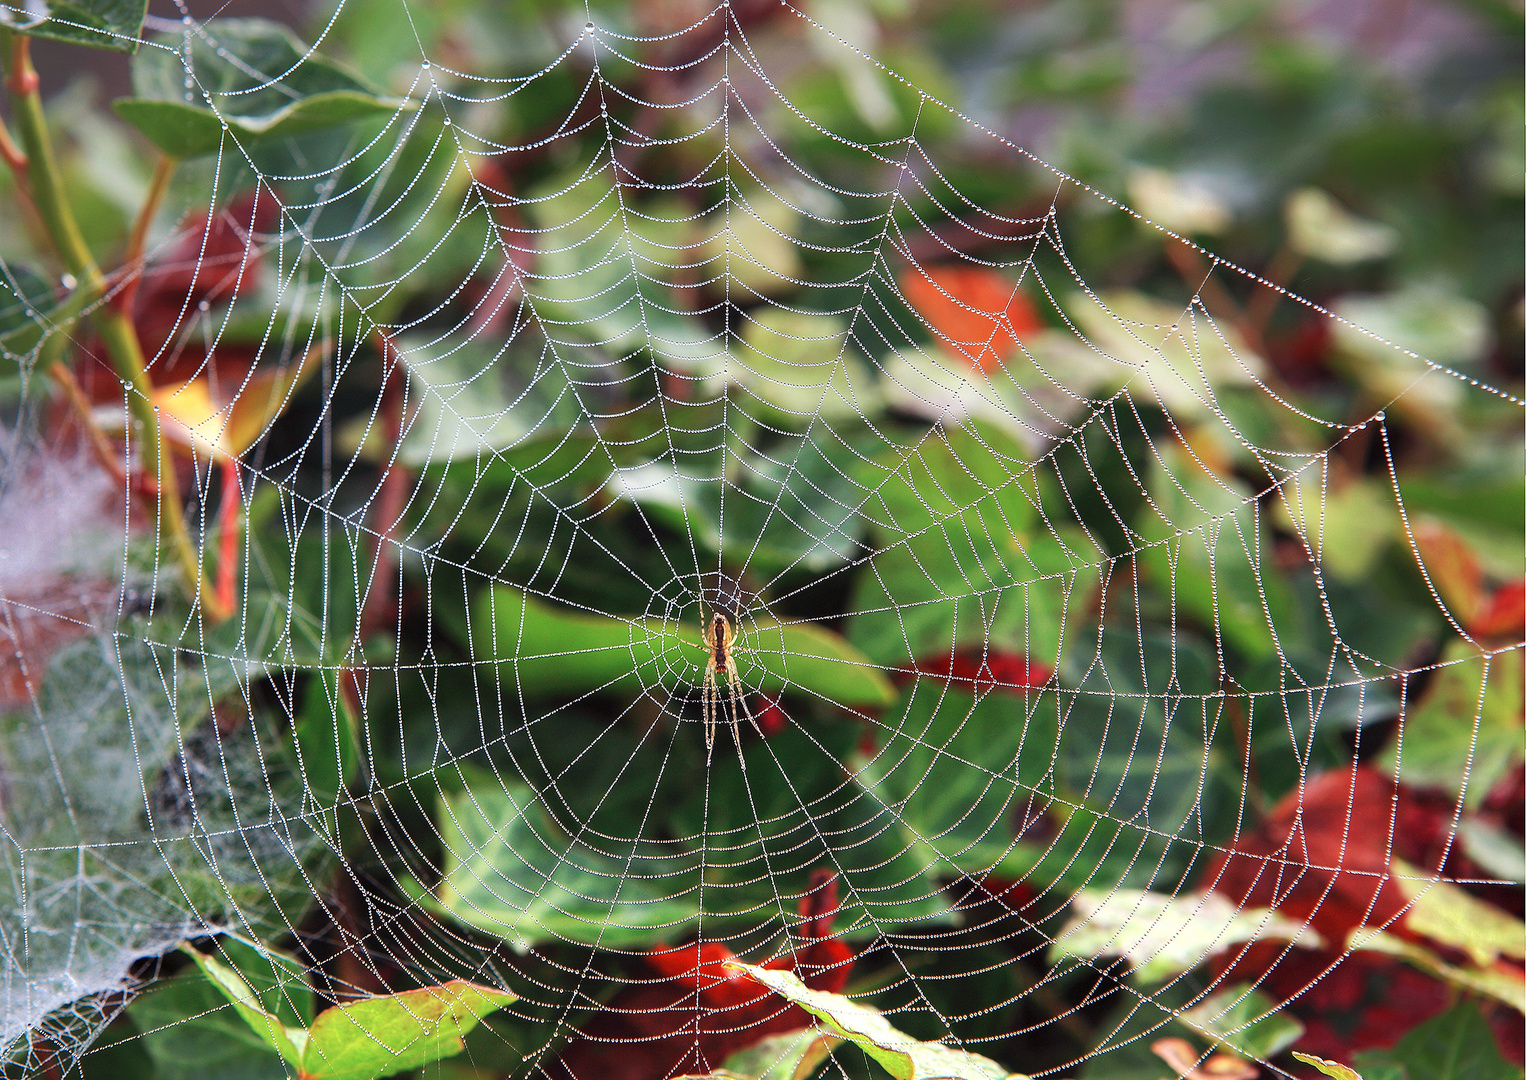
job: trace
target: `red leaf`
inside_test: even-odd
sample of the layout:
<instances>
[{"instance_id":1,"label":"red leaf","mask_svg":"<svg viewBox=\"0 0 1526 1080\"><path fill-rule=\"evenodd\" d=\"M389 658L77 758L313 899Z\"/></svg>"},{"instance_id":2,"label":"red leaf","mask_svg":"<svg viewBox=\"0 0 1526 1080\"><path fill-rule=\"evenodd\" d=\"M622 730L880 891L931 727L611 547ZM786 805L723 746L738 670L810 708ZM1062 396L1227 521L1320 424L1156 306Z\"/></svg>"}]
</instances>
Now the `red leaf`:
<instances>
[{"instance_id":1,"label":"red leaf","mask_svg":"<svg viewBox=\"0 0 1526 1080\"><path fill-rule=\"evenodd\" d=\"M1515 641L1526 639L1526 584L1521 581L1513 581L1497 589L1483 601L1469 629L1473 636L1481 638L1503 638Z\"/></svg>"},{"instance_id":2,"label":"red leaf","mask_svg":"<svg viewBox=\"0 0 1526 1080\"><path fill-rule=\"evenodd\" d=\"M789 724L789 720L779 703L779 699L757 695L755 715L758 727L763 737L771 737L783 731Z\"/></svg>"},{"instance_id":3,"label":"red leaf","mask_svg":"<svg viewBox=\"0 0 1526 1080\"><path fill-rule=\"evenodd\" d=\"M723 964L736 954L723 942L709 941L655 949L644 954L644 961L661 978L630 984L582 1025L583 1036L572 1041L548 1072L559 1080L659 1080L683 1073L706 1073L718 1068L727 1057L767 1036L809 1025L809 1016ZM846 985L854 954L846 944L828 936L838 908L835 873L818 869L799 903L801 944L792 952L765 962L765 967L796 971L809 987L835 992Z\"/></svg>"},{"instance_id":4,"label":"red leaf","mask_svg":"<svg viewBox=\"0 0 1526 1080\"><path fill-rule=\"evenodd\" d=\"M917 674L953 679L963 684L960 688L978 693L993 689L1015 692L1046 685L1054 675L1053 669L1020 653L963 648L948 654L919 658L916 665Z\"/></svg>"},{"instance_id":5,"label":"red leaf","mask_svg":"<svg viewBox=\"0 0 1526 1080\"><path fill-rule=\"evenodd\" d=\"M1419 1023L1445 1010L1453 997L1449 987L1395 959L1368 953L1343 954L1348 933L1360 925L1384 926L1397 935L1410 936L1399 918L1407 899L1389 879L1392 858L1456 874L1461 860L1450 840L1455 806L1451 798L1398 785L1387 775L1360 765L1317 774L1278 803L1261 827L1211 863L1199 882L1243 905L1272 907L1287 917L1309 921L1330 944L1325 950L1289 949L1269 942L1233 952L1218 973L1227 981L1250 981L1275 999L1290 1002L1289 1008L1309 1029L1297 1046L1308 1053L1338 1057L1365 1048L1389 1046Z\"/></svg>"}]
</instances>

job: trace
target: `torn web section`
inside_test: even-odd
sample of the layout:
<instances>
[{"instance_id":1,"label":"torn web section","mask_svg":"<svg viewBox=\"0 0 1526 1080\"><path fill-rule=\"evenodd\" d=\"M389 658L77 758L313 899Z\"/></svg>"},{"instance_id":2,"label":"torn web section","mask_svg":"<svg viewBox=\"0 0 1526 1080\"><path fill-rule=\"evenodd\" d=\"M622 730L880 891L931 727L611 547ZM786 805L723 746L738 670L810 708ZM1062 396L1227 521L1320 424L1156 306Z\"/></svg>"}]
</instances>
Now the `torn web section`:
<instances>
[{"instance_id":1,"label":"torn web section","mask_svg":"<svg viewBox=\"0 0 1526 1080\"><path fill-rule=\"evenodd\" d=\"M315 839L307 825L290 826L285 816L296 808L300 781L262 760L247 718L246 666L215 657L204 662L153 642L146 621L133 618L116 634L90 629L52 656L33 700L7 713L4 735L7 773L8 875L15 891L4 933L10 960L5 1031L8 1044L54 1010L93 995L125 990L133 961L162 953L184 939L231 925L278 930L307 889L294 869L313 853Z\"/></svg>"}]
</instances>

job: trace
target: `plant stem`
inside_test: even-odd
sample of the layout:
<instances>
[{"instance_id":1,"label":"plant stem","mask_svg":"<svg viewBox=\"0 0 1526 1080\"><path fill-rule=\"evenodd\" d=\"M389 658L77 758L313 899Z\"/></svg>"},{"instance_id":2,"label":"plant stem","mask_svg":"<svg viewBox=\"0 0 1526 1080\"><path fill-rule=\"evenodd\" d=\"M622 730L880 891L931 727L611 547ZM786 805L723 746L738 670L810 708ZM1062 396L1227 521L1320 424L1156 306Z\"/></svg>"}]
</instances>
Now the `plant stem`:
<instances>
[{"instance_id":1,"label":"plant stem","mask_svg":"<svg viewBox=\"0 0 1526 1080\"><path fill-rule=\"evenodd\" d=\"M106 303L95 312L97 331L120 377L127 383L131 413L148 433L154 478L159 489L158 536L172 549L191 590L211 619L219 622L229 614L205 579L199 556L186 525L175 473L136 331L127 313L114 303ZM27 175L33 200L66 270L91 298L107 294L107 282L86 244L68 204L48 134L39 89L39 80L29 55L29 38L6 29L0 32L0 48L9 43L11 63L7 85L15 121L28 162Z\"/></svg>"},{"instance_id":2,"label":"plant stem","mask_svg":"<svg viewBox=\"0 0 1526 1080\"><path fill-rule=\"evenodd\" d=\"M100 464L118 481L125 485L127 476L93 417L90 404L72 370L60 360L56 360L48 365L48 373L64 393L76 415L76 420Z\"/></svg>"},{"instance_id":3,"label":"plant stem","mask_svg":"<svg viewBox=\"0 0 1526 1080\"><path fill-rule=\"evenodd\" d=\"M157 160L149 188L132 226L122 264L128 275L117 305L125 312L130 313L142 278L142 268L137 265L142 259L148 232L166 194L170 180L178 163L177 159L161 153Z\"/></svg>"},{"instance_id":4,"label":"plant stem","mask_svg":"<svg viewBox=\"0 0 1526 1080\"><path fill-rule=\"evenodd\" d=\"M14 141L6 124L0 121L0 157L19 179L24 178L28 163L27 158Z\"/></svg>"}]
</instances>

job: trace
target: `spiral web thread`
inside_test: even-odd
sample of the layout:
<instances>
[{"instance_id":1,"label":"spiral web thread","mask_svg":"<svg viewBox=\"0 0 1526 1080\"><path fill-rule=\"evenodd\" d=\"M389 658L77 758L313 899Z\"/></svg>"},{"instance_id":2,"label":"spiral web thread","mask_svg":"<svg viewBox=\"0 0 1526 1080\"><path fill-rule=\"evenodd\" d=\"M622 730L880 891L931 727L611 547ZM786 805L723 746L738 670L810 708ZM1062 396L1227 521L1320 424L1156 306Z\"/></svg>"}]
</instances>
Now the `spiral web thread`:
<instances>
[{"instance_id":1,"label":"spiral web thread","mask_svg":"<svg viewBox=\"0 0 1526 1080\"><path fill-rule=\"evenodd\" d=\"M221 154L184 166L190 208L146 256L144 281L204 232L206 208L254 190L254 207L220 209L224 224L251 237L266 291L237 285L198 308L189 290L152 368L183 389L208 370L183 360L188 340L209 353L238 314L265 320L243 387L218 389L224 404L270 390L255 377L320 360L314 409L293 409L232 459L249 526L239 611L227 624L173 606L151 532L122 532L111 610L81 611L55 598L8 597L9 618L72 623L121 674L103 687L88 672L33 694L32 735L12 735L11 800L34 783L36 814L10 815L8 862L20 916L6 921L6 1033L25 1064L72 1059L117 1012L129 963L223 929L272 944L338 935L342 962L327 958L327 993L468 978L520 997L499 1015L540 1040L520 1047L525 1071L581 1075L563 1039L612 1052L693 1036L684 1070L719 1066L693 1026L711 1032L758 1024L759 1014L713 1004L701 973L687 1018L632 1034L662 1010L621 995L680 983L645 966L658 943L719 942L742 958L808 967L821 927L805 914L834 876L830 931L853 952L875 1001L899 1027L977 1052L1013 1032L981 1021L1059 999L1057 988L1092 978L1118 1032L1086 1056L1148 1042L1227 979L1125 982L1116 955L1043 962L1077 890L1149 889L1203 912L1204 872L1252 830L1251 744L1280 743L1302 780L1321 723L1404 722L1409 685L1438 666L1367 652L1326 585L1323 531L1333 460L1349 439L1387 454L1387 499L1424 573L1390 448L1387 413L1417 398L1459 414L1469 400L1521 401L1368 335L1368 348L1390 352L1396 388L1387 406L1352 423L1294 399L1216 304L1270 288L1357 339L1360 329L1191 244L1205 270L1187 300L1142 310L1090 285L1107 269L1077 265L1066 220L1139 215L980 128L790 7L796 41L826 57L871 99L894 103L882 139L860 142L822 126L780 91L756 48L724 3L688 27L656 38L590 18L548 67L520 78L486 78L419 54L409 109L327 142L327 154L244 147L232 133ZM1053 197L1030 218L998 215L961 193L917 137L922 126L956 126L1023 182ZM271 750L312 710L337 718L349 693L366 716L362 760L348 794L324 789L306 755L287 768ZM734 628L747 718L722 723L708 764L703 751L704 619L725 612ZM526 647L537 603L629 630L630 663L548 696L535 684L611 651L583 625ZM1002 271L1038 309L1043 326L1013 325L1009 296L987 310L951 290L929 266ZM488 137L504 112L569 79L574 105L517 145ZM786 630L820 620L862 649L868 665L823 662L790 679L790 662L810 664ZM929 983L988 985L992 944L1011 943L1033 982L960 998ZM508 191L492 160L560 154L564 182ZM195 525L209 535L231 476L198 445ZM1370 872L1313 861L1297 845L1257 858L1269 877ZM189 98L207 90L192 50L217 48L216 30L187 18L178 33ZM1233 398L1268 398L1287 431L1247 433ZM859 166L818 176L793 148L827 140ZM1291 656L1279 640L1279 618L1312 619L1323 648ZM1291 617L1260 568L1278 557L1302 588ZM896 696L868 704L842 672L872 671ZM370 834L354 867L333 877L345 828ZM419 276L444 284L403 311L388 298ZM926 318L929 302L966 314L967 340ZM1521 648L1475 645L1488 694L1492 671ZM1168 609L1140 616L1142 575L1169 597ZM10 450L13 501L29 473L24 438ZM1265 478L1259 488L1221 480L1210 458ZM402 606L429 606L424 638L403 629ZM1008 1069L1058 1074L1087 1066L1008 1060ZM455 851L454 905L437 881ZM1430 601L1472 642L1426 575ZM200 279L231 275L196 251ZM600 1028L604 1002L633 1025ZM1118 489L1143 504L1129 529ZM1272 936L1287 955L1308 929Z\"/></svg>"}]
</instances>

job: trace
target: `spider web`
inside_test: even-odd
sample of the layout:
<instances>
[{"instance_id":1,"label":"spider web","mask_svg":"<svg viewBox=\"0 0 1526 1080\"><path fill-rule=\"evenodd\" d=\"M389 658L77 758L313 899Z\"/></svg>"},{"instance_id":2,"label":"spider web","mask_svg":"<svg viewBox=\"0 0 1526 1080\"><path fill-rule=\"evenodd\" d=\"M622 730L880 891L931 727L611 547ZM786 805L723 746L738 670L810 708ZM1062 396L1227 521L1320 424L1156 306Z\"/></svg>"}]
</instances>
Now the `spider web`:
<instances>
[{"instance_id":1,"label":"spider web","mask_svg":"<svg viewBox=\"0 0 1526 1080\"><path fill-rule=\"evenodd\" d=\"M492 78L424 47L413 9L397 4L394 49L413 73L390 116L263 143L228 125L217 153L179 166L169 220L133 276L171 309L150 365L193 465L192 527L212 551L237 517L237 610L226 622L177 597L173 559L145 527L142 487L95 480L89 460L50 466L37 438L42 396L29 382L8 449L6 627L19 650L68 625L5 731L5 1038L27 1069L78 1058L178 942L223 933L295 954L318 991L335 1000L464 978L518 994L483 1030L519 1051L523 1072L584 1078L614 1066L702 1073L786 1014L721 982L720 954L782 966L876 1006L907 1033L993 1056L1013 1072L1095 1075L1207 1010L1236 1036L1299 992L1263 974L1312 955L1305 987L1350 956L1281 902L1304 882L1364 882L1373 925L1395 924L1379 893L1396 871L1346 862L1364 728L1414 716L1415 686L1452 668L1471 678L1473 729L1519 670L1520 645L1479 642L1430 576L1405 500L1389 416L1427 410L1451 424L1521 400L1379 337L1187 241L1194 287L1158 299L1116 290L1066 242L1075 229L1160 227L979 126L788 4L761 35L728 3L664 34L604 13L559 28L555 59L529 74ZM1379 461L1371 511L1396 517L1426 605L1461 647L1420 663L1342 583L1335 513L1353 440ZM1234 314L1264 294L1327 325L1390 389L1371 409L1311 400L1280 381ZM286 71L257 71L235 24L186 19L143 48L183 70L186 100L237 113L237 96L300 81L346 6ZM1347 808L1258 848L1260 768L1295 793L1321 773L1344 776ZM722 670L714 757L704 751L705 621L719 611L735 626L739 718ZM804 63L824 64L873 123L838 131L824 100L792 101L779 84ZM953 130L1028 201L1017 215L937 155ZM110 367L81 325L40 323L46 335L20 362L34 381L54 340ZM147 1041L231 1009L155 1013L152 987L132 1008ZM31 526L40 505L83 508L46 536ZM132 443L125 391L95 410ZM27 575L65 575L74 593L30 590ZM863 1057L837 1051L829 1075L863 1075ZM255 74L243 91L215 81L228 66ZM291 1009L300 992L267 962Z\"/></svg>"}]
</instances>

